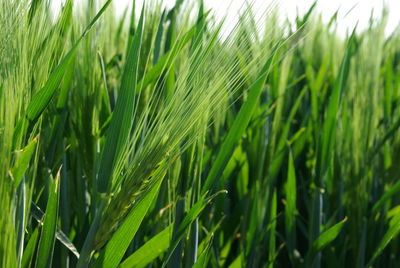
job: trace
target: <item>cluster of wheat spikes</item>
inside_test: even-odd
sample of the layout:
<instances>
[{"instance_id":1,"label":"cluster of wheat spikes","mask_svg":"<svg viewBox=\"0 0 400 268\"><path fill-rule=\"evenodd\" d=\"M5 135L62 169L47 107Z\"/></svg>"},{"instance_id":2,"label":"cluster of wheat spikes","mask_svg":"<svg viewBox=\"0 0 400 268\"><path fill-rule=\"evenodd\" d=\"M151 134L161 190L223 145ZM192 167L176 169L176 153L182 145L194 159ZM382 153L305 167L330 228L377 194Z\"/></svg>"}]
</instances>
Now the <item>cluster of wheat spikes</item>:
<instances>
[{"instance_id":1,"label":"cluster of wheat spikes","mask_svg":"<svg viewBox=\"0 0 400 268\"><path fill-rule=\"evenodd\" d=\"M245 1L236 25L230 30L199 0L177 0L173 8L165 8L161 0L148 1L142 6L129 9L116 18L111 0L65 0L60 13L54 14L50 6L51 0L0 0L0 267L170 267L400 267L400 225L400 30L385 36L386 11L365 30L356 30L343 36L337 32L338 12L326 24L315 11L315 4L293 23L281 20L275 5L266 6L261 16L254 14L251 4Z\"/></svg>"}]
</instances>

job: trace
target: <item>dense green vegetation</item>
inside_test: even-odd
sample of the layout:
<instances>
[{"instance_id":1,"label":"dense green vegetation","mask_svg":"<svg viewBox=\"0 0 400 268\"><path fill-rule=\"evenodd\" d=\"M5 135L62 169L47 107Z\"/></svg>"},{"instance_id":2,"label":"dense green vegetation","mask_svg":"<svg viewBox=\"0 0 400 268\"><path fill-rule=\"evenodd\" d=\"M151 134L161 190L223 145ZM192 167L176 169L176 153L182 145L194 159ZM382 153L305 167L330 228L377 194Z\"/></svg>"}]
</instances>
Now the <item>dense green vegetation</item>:
<instances>
[{"instance_id":1,"label":"dense green vegetation","mask_svg":"<svg viewBox=\"0 0 400 268\"><path fill-rule=\"evenodd\" d=\"M293 23L280 21L274 6L266 7L259 21L249 7L243 9L236 26L228 32L200 1L177 0L173 8L165 10L160 1L151 1L116 18L110 1L87 0L83 5L67 0L60 13L54 16L46 0L1 0L0 8L0 267L309 267L398 267L400 263L398 235L400 228L400 30L385 36L386 12L377 20L371 20L369 28L342 36L338 34L336 15L326 24L312 9Z\"/></svg>"}]
</instances>

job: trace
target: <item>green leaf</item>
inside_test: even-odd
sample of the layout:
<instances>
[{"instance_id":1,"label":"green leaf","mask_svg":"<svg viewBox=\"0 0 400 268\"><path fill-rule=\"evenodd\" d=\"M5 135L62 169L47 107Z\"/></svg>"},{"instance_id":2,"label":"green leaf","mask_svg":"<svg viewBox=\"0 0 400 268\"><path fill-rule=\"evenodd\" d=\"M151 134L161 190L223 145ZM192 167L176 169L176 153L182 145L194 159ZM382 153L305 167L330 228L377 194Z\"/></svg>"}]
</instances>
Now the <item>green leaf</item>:
<instances>
[{"instance_id":1,"label":"green leaf","mask_svg":"<svg viewBox=\"0 0 400 268\"><path fill-rule=\"evenodd\" d=\"M399 235L400 231L400 214L397 214L391 219L389 228L383 237L374 253L374 254L369 263L366 267L370 267L372 264L376 259L382 252L391 241L393 239Z\"/></svg>"},{"instance_id":2,"label":"green leaf","mask_svg":"<svg viewBox=\"0 0 400 268\"><path fill-rule=\"evenodd\" d=\"M206 247L200 254L200 255L197 260L193 266L193 268L204 268L206 267L208 254L212 244L212 240L213 236L211 236L210 238L209 236Z\"/></svg>"},{"instance_id":3,"label":"green leaf","mask_svg":"<svg viewBox=\"0 0 400 268\"><path fill-rule=\"evenodd\" d=\"M321 182L322 182L327 171L327 170L331 165L329 164L333 156L335 142L336 124L336 120L341 100L341 96L346 84L349 73L350 68L351 58L353 56L355 47L355 31L353 33L348 41L346 52L341 64L340 70L335 82L332 93L329 99L327 114L326 118L323 125L321 139L321 148L319 153L318 162L317 177L318 175Z\"/></svg>"},{"instance_id":4,"label":"green leaf","mask_svg":"<svg viewBox=\"0 0 400 268\"><path fill-rule=\"evenodd\" d=\"M369 160L370 162L373 158L373 157L377 155L379 151L388 140L395 135L397 131L400 127L400 118L399 118L392 124L391 125L389 129L388 129L383 137L376 145L370 153Z\"/></svg>"},{"instance_id":5,"label":"green leaf","mask_svg":"<svg viewBox=\"0 0 400 268\"><path fill-rule=\"evenodd\" d=\"M205 34L206 26L205 28L206 22L204 14L204 5L203 1L200 1L200 5L198 13L196 28L196 34L193 39L192 42L191 47L191 51L196 51L201 45L202 39L203 41L203 35Z\"/></svg>"},{"instance_id":6,"label":"green leaf","mask_svg":"<svg viewBox=\"0 0 400 268\"><path fill-rule=\"evenodd\" d=\"M347 220L347 217L341 221L330 228L326 230L313 242L311 251L310 252L310 258L312 259L315 255L316 253L320 251L324 248L335 239L339 234L343 226Z\"/></svg>"},{"instance_id":7,"label":"green leaf","mask_svg":"<svg viewBox=\"0 0 400 268\"><path fill-rule=\"evenodd\" d=\"M26 206L27 202L26 200L27 198L26 185L24 178L17 189L17 198L15 214L15 225L17 233L17 248L19 265L21 265L21 263L23 255L24 246L26 221L27 221Z\"/></svg>"},{"instance_id":8,"label":"green leaf","mask_svg":"<svg viewBox=\"0 0 400 268\"><path fill-rule=\"evenodd\" d=\"M160 20L158 26L155 40L155 44L153 56L153 64L155 64L158 62L160 54L162 41L163 33L164 29L165 15L165 10L164 10L160 18Z\"/></svg>"},{"instance_id":9,"label":"green leaf","mask_svg":"<svg viewBox=\"0 0 400 268\"><path fill-rule=\"evenodd\" d=\"M32 0L30 6L29 11L28 15L29 13L29 22L32 23L32 21L35 15L38 10L38 9L43 2L43 0Z\"/></svg>"},{"instance_id":10,"label":"green leaf","mask_svg":"<svg viewBox=\"0 0 400 268\"><path fill-rule=\"evenodd\" d=\"M285 222L286 238L288 245L289 254L291 257L295 248L296 236L295 230L296 230L295 220L296 204L296 180L295 169L293 161L293 157L290 152L288 159L288 168L287 181L285 185L285 196L286 198L284 215L285 217Z\"/></svg>"},{"instance_id":11,"label":"green leaf","mask_svg":"<svg viewBox=\"0 0 400 268\"><path fill-rule=\"evenodd\" d=\"M144 267L149 264L158 257L169 248L172 236L172 229L173 225L171 223L169 226L159 233L153 237L137 250L131 255L123 262L121 263L120 267L123 268L134 268L132 267L139 268Z\"/></svg>"},{"instance_id":12,"label":"green leaf","mask_svg":"<svg viewBox=\"0 0 400 268\"><path fill-rule=\"evenodd\" d=\"M239 256L237 256L234 260L228 267L231 268L238 268L246 266L244 264L244 254L242 251Z\"/></svg>"},{"instance_id":13,"label":"green leaf","mask_svg":"<svg viewBox=\"0 0 400 268\"><path fill-rule=\"evenodd\" d=\"M200 214L209 202L211 202L215 197L221 193L228 193L225 191L220 191L208 198L205 198L206 194L205 194L201 197L199 199L193 206L186 215L176 231L174 229L173 239L166 258L165 259L162 267L166 266L174 251L178 245L180 241L184 236L185 233L188 228Z\"/></svg>"},{"instance_id":14,"label":"green leaf","mask_svg":"<svg viewBox=\"0 0 400 268\"><path fill-rule=\"evenodd\" d=\"M277 215L277 194L276 187L273 191L273 193L271 201L271 205L269 209L270 210L269 221L269 226L268 230L269 236L269 244L268 257L269 263L268 267L273 267L274 265L274 261L277 256L276 251L276 235L275 235L277 224L277 219L276 221Z\"/></svg>"},{"instance_id":15,"label":"green leaf","mask_svg":"<svg viewBox=\"0 0 400 268\"><path fill-rule=\"evenodd\" d=\"M276 131L280 133L280 137L277 143L277 148L269 168L269 177L274 181L276 177L282 167L282 163L286 152L289 133L291 128L293 124L293 120L296 114L300 107L302 101L307 89L305 86L299 94L290 111L289 115L286 120L286 122L283 126L281 131Z\"/></svg>"},{"instance_id":16,"label":"green leaf","mask_svg":"<svg viewBox=\"0 0 400 268\"><path fill-rule=\"evenodd\" d=\"M21 148L21 144L26 144L22 142L25 140L24 139L24 135L27 129L29 123L27 119L25 118L21 118L18 122L13 131L12 148L16 150Z\"/></svg>"},{"instance_id":17,"label":"green leaf","mask_svg":"<svg viewBox=\"0 0 400 268\"><path fill-rule=\"evenodd\" d=\"M52 265L54 247L56 236L56 231L58 211L59 195L59 189L60 171L59 169L55 180L49 179L50 188L49 191L49 198L47 203L46 210L43 222L43 226L41 234L39 243L36 263L36 267L40 268L45 267L51 267Z\"/></svg>"},{"instance_id":18,"label":"green leaf","mask_svg":"<svg viewBox=\"0 0 400 268\"><path fill-rule=\"evenodd\" d=\"M196 26L194 26L179 39L175 44L172 49L165 53L151 69L145 73L144 77L140 80L136 88L136 93L138 94L144 88L152 82L158 79L168 66L169 67L174 62L177 56L184 46L191 40L194 35L196 31Z\"/></svg>"},{"instance_id":19,"label":"green leaf","mask_svg":"<svg viewBox=\"0 0 400 268\"><path fill-rule=\"evenodd\" d=\"M27 108L26 113L27 118L32 122L36 120L42 113L50 102L61 82L65 73L68 69L68 67L76 52L79 44L81 41L87 34L96 22L108 7L112 0L108 0L94 18L84 31L83 33L70 50L54 70L53 70L45 84L32 98Z\"/></svg>"},{"instance_id":20,"label":"green leaf","mask_svg":"<svg viewBox=\"0 0 400 268\"><path fill-rule=\"evenodd\" d=\"M380 199L375 203L372 209L372 211L373 213L377 211L385 202L400 191L400 181L397 182L397 183L390 187L388 191L384 193Z\"/></svg>"},{"instance_id":21,"label":"green leaf","mask_svg":"<svg viewBox=\"0 0 400 268\"><path fill-rule=\"evenodd\" d=\"M133 206L131 210L105 247L100 253L99 257L95 263L95 267L117 267L120 263L125 253L136 233L143 220L146 215L149 208L153 201L157 196L162 180L160 179L152 185L140 200Z\"/></svg>"},{"instance_id":22,"label":"green leaf","mask_svg":"<svg viewBox=\"0 0 400 268\"><path fill-rule=\"evenodd\" d=\"M79 255L78 251L69 238L58 228L56 230L56 236L57 240L61 243L68 249L79 259ZM36 219L39 223L42 223L45 215L43 211L34 203L32 201L31 208L31 213L32 217Z\"/></svg>"},{"instance_id":23,"label":"green leaf","mask_svg":"<svg viewBox=\"0 0 400 268\"><path fill-rule=\"evenodd\" d=\"M38 136L37 136L20 152L16 162L11 171L14 181L14 185L17 189L22 179L24 174L28 168L38 140Z\"/></svg>"},{"instance_id":24,"label":"green leaf","mask_svg":"<svg viewBox=\"0 0 400 268\"><path fill-rule=\"evenodd\" d=\"M25 248L23 254L21 267L25 268L26 267L31 267L32 258L34 254L36 247L39 235L38 228L35 228L35 229L31 235Z\"/></svg>"},{"instance_id":25,"label":"green leaf","mask_svg":"<svg viewBox=\"0 0 400 268\"><path fill-rule=\"evenodd\" d=\"M102 154L98 176L98 191L104 193L108 191L112 184L112 175L114 165L116 164L127 144L133 123L135 107L135 96L137 80L137 76L140 56L140 49L142 42L142 36L144 21L144 5L143 7L137 30L129 49L122 77L121 86L115 109L113 112L108 134L106 140Z\"/></svg>"},{"instance_id":26,"label":"green leaf","mask_svg":"<svg viewBox=\"0 0 400 268\"><path fill-rule=\"evenodd\" d=\"M244 133L250 121L254 111L259 103L259 99L272 63L277 50L280 44L278 44L273 50L271 55L268 59L258 75L257 79L250 88L248 93L248 97L246 101L242 106L220 149L216 158L209 172L202 189L202 194L203 194L212 187L215 181L223 171L229 160L234 150L236 144L237 144Z\"/></svg>"},{"instance_id":27,"label":"green leaf","mask_svg":"<svg viewBox=\"0 0 400 268\"><path fill-rule=\"evenodd\" d=\"M189 41L193 39L198 30L198 24L196 24L176 41L171 49L166 52L149 71L146 72L143 77L139 82L136 88L137 95L143 89L151 83L155 81L160 78L161 74L175 62L179 53L185 46ZM210 12L203 13L204 20ZM160 45L160 40L156 39L156 45Z\"/></svg>"}]
</instances>

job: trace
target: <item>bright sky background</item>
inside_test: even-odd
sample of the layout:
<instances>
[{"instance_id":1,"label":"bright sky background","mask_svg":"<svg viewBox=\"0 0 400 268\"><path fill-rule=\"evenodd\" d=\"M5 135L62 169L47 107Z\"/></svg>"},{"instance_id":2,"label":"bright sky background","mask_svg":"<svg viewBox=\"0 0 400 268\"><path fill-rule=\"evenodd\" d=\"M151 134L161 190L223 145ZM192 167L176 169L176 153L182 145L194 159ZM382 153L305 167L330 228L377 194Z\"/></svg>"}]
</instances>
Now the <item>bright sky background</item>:
<instances>
[{"instance_id":1,"label":"bright sky background","mask_svg":"<svg viewBox=\"0 0 400 268\"><path fill-rule=\"evenodd\" d=\"M325 21L329 21L330 17L339 9L339 30L344 34L347 29L351 29L358 23L358 28L363 28L367 27L372 10L374 10L374 16L380 16L384 3L389 7L389 16L388 25L386 31L388 33L392 32L400 22L400 0L319 0L317 9L323 14ZM292 21L296 16L297 12L304 14L315 0L254 0L255 11L264 11L269 4L273 3L277 3L282 15L287 15ZM207 8L211 8L214 10L216 17L222 17L228 12L227 20L228 24L234 25L237 17L237 12L245 2L244 0L204 0ZM117 11L120 14L132 0L114 0ZM165 5L172 7L176 0L164 0ZM64 0L52 0L53 5L56 6ZM137 0L137 5L140 7L143 0ZM351 11L347 16L344 15Z\"/></svg>"}]
</instances>

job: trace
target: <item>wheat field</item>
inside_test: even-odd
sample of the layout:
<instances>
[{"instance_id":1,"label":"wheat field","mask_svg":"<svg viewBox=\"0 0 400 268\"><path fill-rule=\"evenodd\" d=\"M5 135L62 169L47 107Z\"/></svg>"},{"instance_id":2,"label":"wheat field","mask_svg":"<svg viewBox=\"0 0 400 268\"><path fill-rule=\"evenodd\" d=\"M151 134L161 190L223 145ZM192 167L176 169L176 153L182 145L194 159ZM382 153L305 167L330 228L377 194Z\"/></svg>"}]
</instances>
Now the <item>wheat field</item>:
<instances>
[{"instance_id":1,"label":"wheat field","mask_svg":"<svg viewBox=\"0 0 400 268\"><path fill-rule=\"evenodd\" d=\"M120 16L115 15L116 0L66 0L58 14L50 8L50 0L0 0L0 267L126 267L231 267L400 267L400 193L400 27L389 35L385 33L388 10L384 10L378 19L371 19L369 27L339 34L337 12L326 24L313 5L292 23L282 19L275 5L266 5L261 17L255 15L250 2L244 4L235 26L227 30L224 18L219 18L199 0L177 0L173 8L165 8L160 0L149 0L142 6L127 10Z\"/></svg>"}]
</instances>

